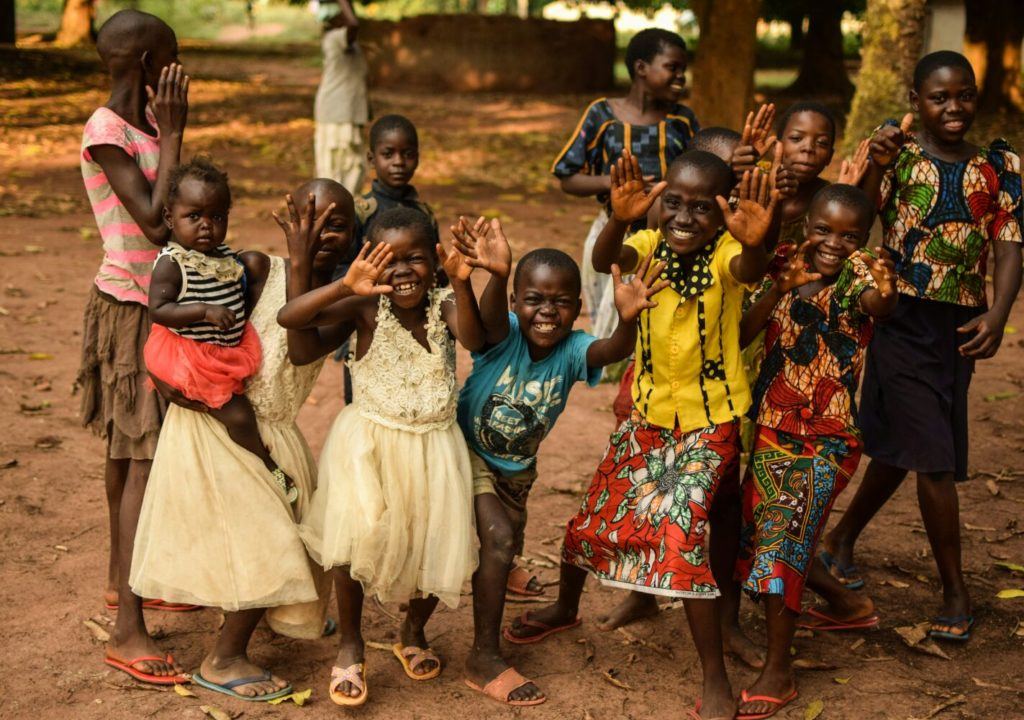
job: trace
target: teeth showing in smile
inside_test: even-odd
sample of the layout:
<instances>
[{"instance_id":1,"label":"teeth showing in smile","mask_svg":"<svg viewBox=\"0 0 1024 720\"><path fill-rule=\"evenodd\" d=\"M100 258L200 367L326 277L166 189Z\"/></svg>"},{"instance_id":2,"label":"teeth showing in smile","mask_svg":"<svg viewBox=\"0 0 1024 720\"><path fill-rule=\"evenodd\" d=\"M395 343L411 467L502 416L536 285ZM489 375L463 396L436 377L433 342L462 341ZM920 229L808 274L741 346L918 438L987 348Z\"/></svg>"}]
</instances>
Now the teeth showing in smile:
<instances>
[{"instance_id":1,"label":"teeth showing in smile","mask_svg":"<svg viewBox=\"0 0 1024 720\"><path fill-rule=\"evenodd\" d=\"M825 251L819 251L819 255L824 261L832 263L838 262L842 259L838 255Z\"/></svg>"},{"instance_id":2,"label":"teeth showing in smile","mask_svg":"<svg viewBox=\"0 0 1024 720\"><path fill-rule=\"evenodd\" d=\"M552 332L556 329L557 325L553 323L535 323L534 327L538 332L543 333L548 333Z\"/></svg>"},{"instance_id":3,"label":"teeth showing in smile","mask_svg":"<svg viewBox=\"0 0 1024 720\"><path fill-rule=\"evenodd\" d=\"M411 294L415 291L419 284L418 282L409 282L395 285L394 290L396 294L403 295Z\"/></svg>"},{"instance_id":4,"label":"teeth showing in smile","mask_svg":"<svg viewBox=\"0 0 1024 720\"><path fill-rule=\"evenodd\" d=\"M675 239L682 241L688 241L692 239L697 235L693 232L676 229L669 229L669 234Z\"/></svg>"}]
</instances>

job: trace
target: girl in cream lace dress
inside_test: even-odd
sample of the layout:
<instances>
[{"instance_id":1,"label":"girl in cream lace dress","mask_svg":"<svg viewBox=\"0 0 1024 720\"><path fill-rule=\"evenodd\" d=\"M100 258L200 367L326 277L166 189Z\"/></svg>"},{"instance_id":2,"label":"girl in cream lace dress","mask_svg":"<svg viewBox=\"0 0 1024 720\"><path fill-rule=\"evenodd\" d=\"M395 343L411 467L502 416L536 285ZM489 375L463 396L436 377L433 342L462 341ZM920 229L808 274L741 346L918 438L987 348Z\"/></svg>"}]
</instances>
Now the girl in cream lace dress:
<instances>
[{"instance_id":1,"label":"girl in cream lace dress","mask_svg":"<svg viewBox=\"0 0 1024 720\"><path fill-rule=\"evenodd\" d=\"M342 280L293 300L279 314L281 324L293 328L354 321L357 331L356 351L350 362L355 401L341 411L329 432L320 461L318 488L303 516L301 532L311 555L327 569L336 568L341 646L331 685L331 699L342 705L360 705L367 697L360 623L364 593L376 595L381 601L409 601L409 610L394 652L409 678L424 681L438 676L442 664L425 639L424 626L439 600L455 608L463 586L477 566L477 546L473 517L471 472L467 447L457 424L454 333L457 329L456 302L461 313L470 290L466 281L453 279L454 291L434 287L436 261L432 229L420 213L399 207L383 214L375 223L369 257L365 248ZM388 285L376 285L379 276Z\"/></svg>"}]
</instances>

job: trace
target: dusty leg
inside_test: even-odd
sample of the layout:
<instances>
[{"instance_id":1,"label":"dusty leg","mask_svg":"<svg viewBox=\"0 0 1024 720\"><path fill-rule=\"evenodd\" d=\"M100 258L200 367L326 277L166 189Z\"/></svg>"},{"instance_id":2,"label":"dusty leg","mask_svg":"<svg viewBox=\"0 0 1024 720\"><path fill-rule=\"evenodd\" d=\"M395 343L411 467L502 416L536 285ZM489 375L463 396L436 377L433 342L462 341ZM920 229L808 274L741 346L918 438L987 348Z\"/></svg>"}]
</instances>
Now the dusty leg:
<instances>
[{"instance_id":1,"label":"dusty leg","mask_svg":"<svg viewBox=\"0 0 1024 720\"><path fill-rule=\"evenodd\" d=\"M348 568L336 568L334 574L339 616L338 624L339 650L335 664L339 668L345 669L355 664L364 662L365 645L361 632L361 620L364 596L362 585L351 578ZM360 690L348 682L342 682L337 689L338 693L356 697L360 696Z\"/></svg>"},{"instance_id":2,"label":"dusty leg","mask_svg":"<svg viewBox=\"0 0 1024 720\"><path fill-rule=\"evenodd\" d=\"M250 661L247 655L247 646L256 627L264 613L264 609L252 609L243 611L225 613L225 621L213 649L203 660L200 671L203 678L217 684L222 684L238 679L263 675L267 671ZM287 681L273 675L267 680L248 683L232 688L235 692L250 697L271 694L288 686Z\"/></svg>"},{"instance_id":3,"label":"dusty leg","mask_svg":"<svg viewBox=\"0 0 1024 720\"><path fill-rule=\"evenodd\" d=\"M927 474L918 472L917 483L918 496L922 517L943 587L943 602L940 615L948 617L965 616L971 612L971 602L962 571L958 492L952 473ZM968 630L966 621L952 626L939 624L934 629L959 634Z\"/></svg>"},{"instance_id":4,"label":"dusty leg","mask_svg":"<svg viewBox=\"0 0 1024 720\"><path fill-rule=\"evenodd\" d=\"M790 649L795 630L796 614L785 607L783 595L766 595L764 604L767 629L768 649L764 667L759 677L747 691L750 696L763 695L783 700L792 693L795 687L795 679L792 671ZM777 705L762 701L752 701L740 706L740 712L746 714L758 714L772 711Z\"/></svg>"},{"instance_id":5,"label":"dusty leg","mask_svg":"<svg viewBox=\"0 0 1024 720\"><path fill-rule=\"evenodd\" d=\"M121 501L130 465L130 459L113 459L108 456L105 465L105 485L108 513L110 544L109 548L107 585L104 595L105 604L118 605L119 530Z\"/></svg>"},{"instance_id":6,"label":"dusty leg","mask_svg":"<svg viewBox=\"0 0 1024 720\"><path fill-rule=\"evenodd\" d=\"M700 714L702 718L732 718L736 711L736 704L727 674L724 662L718 603L712 599L686 599L684 603L688 622L693 640L699 655L703 676L703 684Z\"/></svg>"}]
</instances>

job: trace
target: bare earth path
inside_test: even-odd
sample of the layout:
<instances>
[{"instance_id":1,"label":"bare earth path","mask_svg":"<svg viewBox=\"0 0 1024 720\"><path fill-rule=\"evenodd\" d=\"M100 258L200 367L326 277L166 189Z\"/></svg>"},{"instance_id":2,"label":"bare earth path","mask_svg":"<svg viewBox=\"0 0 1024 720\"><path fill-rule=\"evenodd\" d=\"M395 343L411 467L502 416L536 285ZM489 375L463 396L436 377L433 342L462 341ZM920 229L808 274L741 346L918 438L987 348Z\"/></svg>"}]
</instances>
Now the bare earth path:
<instances>
[{"instance_id":1,"label":"bare earth path","mask_svg":"<svg viewBox=\"0 0 1024 720\"><path fill-rule=\"evenodd\" d=\"M329 718L341 714L325 697L335 641L299 642L257 631L253 654L300 689L313 688L306 707L250 705L193 688L199 698L183 698L167 690L141 687L101 663L103 647L83 621L110 622L102 603L107 538L100 442L78 427L71 387L78 364L81 312L101 251L76 164L80 130L90 110L105 99L94 63L66 58L37 58L45 77L19 77L3 57L0 77L0 481L0 718L200 718L202 703L248 718ZM911 484L900 492L864 538L859 560L884 619L880 630L869 633L796 639L798 656L821 668L800 673L800 699L779 717L821 718L1024 718L1023 600L997 600L1000 588L1024 588L1024 577L995 566L1000 560L1024 565L1023 369L1022 334L1008 334L1000 357L979 366L972 398L974 480L963 487L964 550L979 623L969 646L948 648L949 661L908 648L893 629L921 623L935 609L938 587ZM375 111L408 113L420 127L424 152L417 184L446 224L459 213L502 214L518 256L532 246L557 245L577 256L594 204L562 197L545 175L586 97L478 97L390 91L374 94ZM236 192L230 239L234 247L283 252L283 244L269 214L283 195L311 173L312 101L318 70L310 47L287 54L254 54L189 47L183 59L197 78L185 153L208 152L228 169ZM620 596L591 583L583 604L584 626L541 645L510 651L519 669L539 682L552 699L544 706L516 714L541 719L680 717L695 699L700 678L681 609L671 609L622 633L601 633L590 621ZM526 553L546 581L554 580L561 531L603 450L611 423L611 386L578 390L540 455L540 477L532 501ZM469 598L457 611L440 612L429 630L448 667L436 683L412 684L389 653L368 650L372 700L359 714L368 718L508 717L512 713L466 689L460 671L471 637ZM151 613L150 626L186 668L197 666L220 618L216 610L183 615ZM299 421L316 450L340 405L340 367L329 362ZM366 637L389 644L396 635L395 608L368 608ZM744 622L756 635L764 631L758 608L744 603ZM730 665L736 692L754 679L751 670ZM1011 324L1024 330L1024 311L1017 310ZM512 604L509 617L531 605Z\"/></svg>"}]
</instances>

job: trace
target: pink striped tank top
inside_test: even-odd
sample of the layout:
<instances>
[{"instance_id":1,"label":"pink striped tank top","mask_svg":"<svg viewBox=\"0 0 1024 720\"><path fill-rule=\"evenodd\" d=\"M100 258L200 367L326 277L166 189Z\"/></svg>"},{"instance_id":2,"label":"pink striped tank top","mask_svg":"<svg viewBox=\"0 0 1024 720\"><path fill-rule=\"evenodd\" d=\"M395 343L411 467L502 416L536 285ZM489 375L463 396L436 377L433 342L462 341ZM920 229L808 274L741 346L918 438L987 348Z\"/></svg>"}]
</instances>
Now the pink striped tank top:
<instances>
[{"instance_id":1,"label":"pink striped tank top","mask_svg":"<svg viewBox=\"0 0 1024 720\"><path fill-rule=\"evenodd\" d=\"M94 281L98 289L121 301L147 305L149 286L153 265L160 248L149 241L113 190L100 165L93 160L88 148L99 145L112 145L122 148L138 165L149 182L155 182L159 157L159 138L147 134L129 124L109 108L100 107L91 115L84 129L81 150L81 168L85 186L103 243L104 256ZM147 120L156 128L155 119L147 108Z\"/></svg>"}]
</instances>

